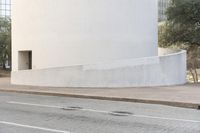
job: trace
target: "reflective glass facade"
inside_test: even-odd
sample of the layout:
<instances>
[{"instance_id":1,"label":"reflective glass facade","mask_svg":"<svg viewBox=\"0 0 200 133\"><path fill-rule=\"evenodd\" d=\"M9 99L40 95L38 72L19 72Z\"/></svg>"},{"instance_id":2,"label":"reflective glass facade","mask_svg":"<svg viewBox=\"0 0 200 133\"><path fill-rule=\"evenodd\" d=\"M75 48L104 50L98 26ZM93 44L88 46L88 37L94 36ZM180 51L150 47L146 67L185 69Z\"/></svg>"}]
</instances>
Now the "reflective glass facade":
<instances>
[{"instance_id":1,"label":"reflective glass facade","mask_svg":"<svg viewBox=\"0 0 200 133\"><path fill-rule=\"evenodd\" d=\"M3 17L10 17L11 15L11 0L0 0L0 16ZM169 6L170 0L158 0L159 3L158 4L159 8L158 15L159 13L158 18L159 16L158 20L160 21L162 21L166 20L166 16L165 13L168 6Z\"/></svg>"},{"instance_id":2,"label":"reflective glass facade","mask_svg":"<svg viewBox=\"0 0 200 133\"><path fill-rule=\"evenodd\" d=\"M0 16L3 17L10 17L11 15L11 0L0 0Z\"/></svg>"},{"instance_id":3,"label":"reflective glass facade","mask_svg":"<svg viewBox=\"0 0 200 133\"><path fill-rule=\"evenodd\" d=\"M159 14L158 16L159 18L158 17L159 23L161 21L165 21L167 18L165 14L166 11L170 3L170 0L158 0L159 4L158 2L159 9L158 14Z\"/></svg>"}]
</instances>

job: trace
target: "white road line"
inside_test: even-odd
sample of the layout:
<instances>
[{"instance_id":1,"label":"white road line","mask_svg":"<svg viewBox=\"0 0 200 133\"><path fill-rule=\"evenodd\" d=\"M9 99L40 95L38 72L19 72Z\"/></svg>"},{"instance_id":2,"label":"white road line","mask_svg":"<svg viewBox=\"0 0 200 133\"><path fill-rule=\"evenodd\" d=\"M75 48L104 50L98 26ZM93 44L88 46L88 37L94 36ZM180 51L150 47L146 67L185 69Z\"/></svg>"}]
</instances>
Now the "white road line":
<instances>
[{"instance_id":1,"label":"white road line","mask_svg":"<svg viewBox=\"0 0 200 133\"><path fill-rule=\"evenodd\" d=\"M56 108L61 109L66 107L60 106L55 106L51 105L39 104L29 103L17 102L13 101L10 101L6 103L13 104L23 105L30 106L44 107L51 108ZM93 112L104 113L108 113L108 111L103 111L91 109L81 109L79 110Z\"/></svg>"},{"instance_id":2,"label":"white road line","mask_svg":"<svg viewBox=\"0 0 200 133\"><path fill-rule=\"evenodd\" d=\"M72 132L66 131L53 129L41 127L26 125L20 124L11 122L1 121L0 120L0 124L8 125L18 127L27 128L39 130L51 132L58 133L70 133Z\"/></svg>"},{"instance_id":3,"label":"white road line","mask_svg":"<svg viewBox=\"0 0 200 133\"><path fill-rule=\"evenodd\" d=\"M10 101L6 103L13 104L23 105L30 106L42 107L51 108L56 108L61 109L66 107L60 106L56 106L41 104L27 103L20 102ZM80 109L78 110L91 112L104 113L110 113L108 111L104 111L91 109Z\"/></svg>"},{"instance_id":4,"label":"white road line","mask_svg":"<svg viewBox=\"0 0 200 133\"><path fill-rule=\"evenodd\" d=\"M200 121L196 120L179 119L175 118L159 117L155 116L141 115L140 115L129 115L133 117L143 118L154 119L167 120L174 121L185 122L196 123L200 123ZM13 104L23 105L30 106L42 107L51 108L56 108L61 109L64 107L60 106L44 105L40 104L26 103L20 102L10 101L6 103ZM96 112L97 113L103 113L107 114L112 112L100 110L90 109L80 109L80 111Z\"/></svg>"},{"instance_id":5,"label":"white road line","mask_svg":"<svg viewBox=\"0 0 200 133\"><path fill-rule=\"evenodd\" d=\"M91 109L81 109L81 111L96 112L99 113L106 113L106 114L110 112L108 111L97 110Z\"/></svg>"},{"instance_id":6,"label":"white road line","mask_svg":"<svg viewBox=\"0 0 200 133\"><path fill-rule=\"evenodd\" d=\"M59 108L59 109L64 107L58 106L46 105L40 104L26 103L20 102L10 101L6 103L13 104L23 105L30 106L34 106L41 107L54 108Z\"/></svg>"},{"instance_id":7,"label":"white road line","mask_svg":"<svg viewBox=\"0 0 200 133\"><path fill-rule=\"evenodd\" d=\"M173 118L159 117L154 116L140 115L131 115L134 117L147 118L156 119L167 120L176 121L185 122L196 123L200 123L200 121L194 120L181 119Z\"/></svg>"}]
</instances>

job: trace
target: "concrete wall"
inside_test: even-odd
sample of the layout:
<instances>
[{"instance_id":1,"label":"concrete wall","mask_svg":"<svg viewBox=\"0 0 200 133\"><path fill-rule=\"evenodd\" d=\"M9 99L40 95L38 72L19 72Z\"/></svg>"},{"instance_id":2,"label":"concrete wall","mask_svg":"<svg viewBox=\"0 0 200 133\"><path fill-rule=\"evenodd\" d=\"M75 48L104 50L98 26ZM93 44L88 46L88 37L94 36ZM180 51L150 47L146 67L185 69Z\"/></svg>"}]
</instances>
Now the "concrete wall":
<instances>
[{"instance_id":1,"label":"concrete wall","mask_svg":"<svg viewBox=\"0 0 200 133\"><path fill-rule=\"evenodd\" d=\"M157 0L12 0L12 39L13 45L12 47L13 71L18 71L18 51L32 51L32 58L33 69L45 69L59 67L65 67L75 65L94 64L100 62L107 62L121 59L145 57L157 55Z\"/></svg>"},{"instance_id":2,"label":"concrete wall","mask_svg":"<svg viewBox=\"0 0 200 133\"><path fill-rule=\"evenodd\" d=\"M183 51L166 55L169 52L163 51L164 56L158 57L157 42L157 0L12 0L12 54L13 66L11 82L15 84L42 86L69 87L122 87L145 86L150 86L171 85L182 84L186 82L186 53ZM32 70L19 70L19 66L23 64L23 58L19 55L19 51L32 51Z\"/></svg>"},{"instance_id":3,"label":"concrete wall","mask_svg":"<svg viewBox=\"0 0 200 133\"><path fill-rule=\"evenodd\" d=\"M177 53L173 53L168 55L149 57L142 58L136 59L129 59L95 64L64 67L48 69L43 69L28 71L12 72L12 83L15 84L33 85L40 86L45 86L68 87L123 87L146 86L154 86L173 85L184 84L186 81L186 51L180 51Z\"/></svg>"}]
</instances>

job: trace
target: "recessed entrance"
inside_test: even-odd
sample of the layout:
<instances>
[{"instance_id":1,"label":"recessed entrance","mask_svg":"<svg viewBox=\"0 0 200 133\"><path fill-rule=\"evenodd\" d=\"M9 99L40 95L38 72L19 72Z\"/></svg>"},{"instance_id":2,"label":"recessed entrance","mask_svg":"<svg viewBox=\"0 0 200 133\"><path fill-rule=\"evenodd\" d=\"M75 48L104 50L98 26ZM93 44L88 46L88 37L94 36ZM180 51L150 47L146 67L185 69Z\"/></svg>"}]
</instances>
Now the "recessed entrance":
<instances>
[{"instance_id":1,"label":"recessed entrance","mask_svg":"<svg viewBox=\"0 0 200 133\"><path fill-rule=\"evenodd\" d=\"M32 69L32 51L19 51L18 56L18 69L21 70L25 70Z\"/></svg>"}]
</instances>

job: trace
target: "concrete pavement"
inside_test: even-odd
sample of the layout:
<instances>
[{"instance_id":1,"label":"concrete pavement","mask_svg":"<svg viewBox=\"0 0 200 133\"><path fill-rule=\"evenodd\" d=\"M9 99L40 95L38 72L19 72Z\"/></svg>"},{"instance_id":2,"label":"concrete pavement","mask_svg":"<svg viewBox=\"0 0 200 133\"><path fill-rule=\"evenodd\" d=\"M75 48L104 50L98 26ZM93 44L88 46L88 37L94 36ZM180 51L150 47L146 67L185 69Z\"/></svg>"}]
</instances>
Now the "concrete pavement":
<instances>
[{"instance_id":1,"label":"concrete pavement","mask_svg":"<svg viewBox=\"0 0 200 133\"><path fill-rule=\"evenodd\" d=\"M112 100L117 101L136 102L147 103L156 104L160 104L174 106L190 108L196 108L194 109L200 108L200 84L188 84L179 86L159 87L154 87L132 88L61 88L43 87L27 86L23 86L11 85L10 82L10 78L0 78L0 91L13 92L25 93L36 94L48 95L61 96L75 97L80 98L89 98L93 99Z\"/></svg>"},{"instance_id":2,"label":"concrete pavement","mask_svg":"<svg viewBox=\"0 0 200 133\"><path fill-rule=\"evenodd\" d=\"M117 101L109 101L89 99L71 98L66 97L48 96L27 94L11 93L0 92L0 133L134 133L200 133L200 111L195 109L189 109L173 107L158 105L144 104L140 103L134 103Z\"/></svg>"}]
</instances>

